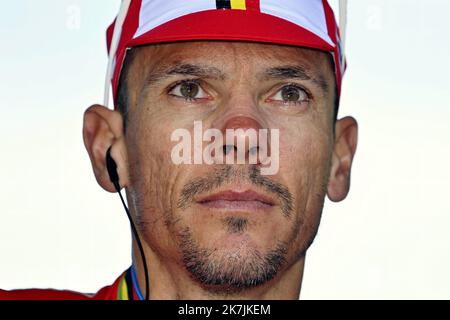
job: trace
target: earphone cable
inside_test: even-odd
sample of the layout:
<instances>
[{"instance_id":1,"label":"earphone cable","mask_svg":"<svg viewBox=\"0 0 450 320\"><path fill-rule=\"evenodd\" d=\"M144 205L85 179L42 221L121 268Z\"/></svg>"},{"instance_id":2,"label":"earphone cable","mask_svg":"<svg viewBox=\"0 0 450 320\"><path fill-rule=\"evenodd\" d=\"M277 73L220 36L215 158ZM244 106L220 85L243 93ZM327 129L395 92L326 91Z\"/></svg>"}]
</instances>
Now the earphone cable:
<instances>
[{"instance_id":1,"label":"earphone cable","mask_svg":"<svg viewBox=\"0 0 450 320\"><path fill-rule=\"evenodd\" d=\"M118 182L114 182L114 185L118 192L123 205L129 219L133 234L135 238L139 248L144 268L145 280L145 300L149 300L149 286L148 271L146 259L142 244L133 220L127 207L120 191L120 186Z\"/></svg>"}]
</instances>

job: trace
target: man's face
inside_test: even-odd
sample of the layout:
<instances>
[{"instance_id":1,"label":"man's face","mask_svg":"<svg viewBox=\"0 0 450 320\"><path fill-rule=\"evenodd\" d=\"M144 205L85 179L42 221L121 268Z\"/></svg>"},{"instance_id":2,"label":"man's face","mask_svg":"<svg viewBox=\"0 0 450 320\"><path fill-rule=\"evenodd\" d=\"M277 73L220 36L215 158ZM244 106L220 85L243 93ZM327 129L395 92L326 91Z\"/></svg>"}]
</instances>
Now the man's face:
<instances>
[{"instance_id":1,"label":"man's face","mask_svg":"<svg viewBox=\"0 0 450 320\"><path fill-rule=\"evenodd\" d=\"M131 207L145 240L159 257L168 263L183 265L192 277L204 286L228 290L235 290L255 286L271 280L302 257L315 236L319 223L328 181L333 145L334 77L328 54L308 49L274 45L238 42L190 42L137 48L128 75L129 112L126 135L130 177L128 192ZM181 128L189 130L194 138L194 121L202 121L203 130L214 128L223 131L229 128L279 129L279 171L274 175L262 176L257 165L198 164L175 165L170 156L175 143L171 141L172 132Z\"/></svg>"}]
</instances>

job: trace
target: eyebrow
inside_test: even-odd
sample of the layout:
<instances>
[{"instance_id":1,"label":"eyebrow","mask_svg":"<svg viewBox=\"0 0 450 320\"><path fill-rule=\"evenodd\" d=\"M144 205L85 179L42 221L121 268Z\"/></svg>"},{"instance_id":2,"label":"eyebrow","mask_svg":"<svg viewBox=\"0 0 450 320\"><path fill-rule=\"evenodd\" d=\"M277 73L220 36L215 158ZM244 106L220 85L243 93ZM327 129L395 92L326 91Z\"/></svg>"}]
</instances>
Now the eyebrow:
<instances>
[{"instance_id":1,"label":"eyebrow","mask_svg":"<svg viewBox=\"0 0 450 320\"><path fill-rule=\"evenodd\" d=\"M311 81L321 88L324 93L328 92L328 87L329 87L328 83L323 75L319 75L316 79L304 66L298 65L287 65L266 69L263 74L263 78L268 79L279 79L283 80L290 79L298 79L307 81Z\"/></svg>"},{"instance_id":2,"label":"eyebrow","mask_svg":"<svg viewBox=\"0 0 450 320\"><path fill-rule=\"evenodd\" d=\"M145 82L145 87L151 86L172 76L181 75L201 78L205 78L225 80L227 77L221 70L215 67L188 63L179 63L174 65L170 65L169 67L160 69L150 73ZM282 66L274 67L266 69L263 73L263 79L268 80L277 79L281 80L294 79L298 79L306 81L311 81L321 88L325 94L328 90L329 86L323 75L319 75L316 79L303 65L286 65Z\"/></svg>"},{"instance_id":3,"label":"eyebrow","mask_svg":"<svg viewBox=\"0 0 450 320\"><path fill-rule=\"evenodd\" d=\"M150 86L157 82L161 81L170 77L178 75L189 76L201 78L219 79L224 80L226 77L224 73L219 69L215 67L185 63L178 63L169 67L158 70L154 72L150 73L145 82L146 86Z\"/></svg>"}]
</instances>

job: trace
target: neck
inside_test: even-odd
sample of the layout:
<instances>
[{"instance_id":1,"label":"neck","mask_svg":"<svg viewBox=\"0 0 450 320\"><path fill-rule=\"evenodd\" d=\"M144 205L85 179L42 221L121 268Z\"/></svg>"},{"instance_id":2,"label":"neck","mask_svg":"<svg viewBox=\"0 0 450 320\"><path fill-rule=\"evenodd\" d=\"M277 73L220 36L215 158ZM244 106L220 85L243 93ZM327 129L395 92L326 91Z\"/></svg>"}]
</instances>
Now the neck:
<instances>
[{"instance_id":1,"label":"neck","mask_svg":"<svg viewBox=\"0 0 450 320\"><path fill-rule=\"evenodd\" d=\"M150 300L157 300L224 300L230 299L241 300L295 300L299 298L304 267L304 256L293 264L286 268L281 270L279 274L273 279L264 284L257 287L244 290L234 294L218 294L206 289L192 279L182 264L171 261L166 261L162 259L147 246L144 245L149 274ZM141 261L139 251L135 243L133 245L133 262L139 287L143 296L145 296L145 277L143 265Z\"/></svg>"}]
</instances>

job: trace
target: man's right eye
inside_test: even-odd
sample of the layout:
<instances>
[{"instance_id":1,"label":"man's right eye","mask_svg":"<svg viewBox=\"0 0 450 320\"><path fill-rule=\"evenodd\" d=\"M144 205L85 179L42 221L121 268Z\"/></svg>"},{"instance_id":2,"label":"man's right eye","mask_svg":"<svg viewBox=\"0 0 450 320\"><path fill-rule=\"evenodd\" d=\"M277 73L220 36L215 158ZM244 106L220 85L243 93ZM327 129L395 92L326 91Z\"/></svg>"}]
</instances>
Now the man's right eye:
<instances>
[{"instance_id":1,"label":"man's right eye","mask_svg":"<svg viewBox=\"0 0 450 320\"><path fill-rule=\"evenodd\" d=\"M194 100L207 98L208 96L197 81L189 80L185 80L178 83L170 89L169 94L178 97L183 98L188 101L192 101Z\"/></svg>"}]
</instances>

